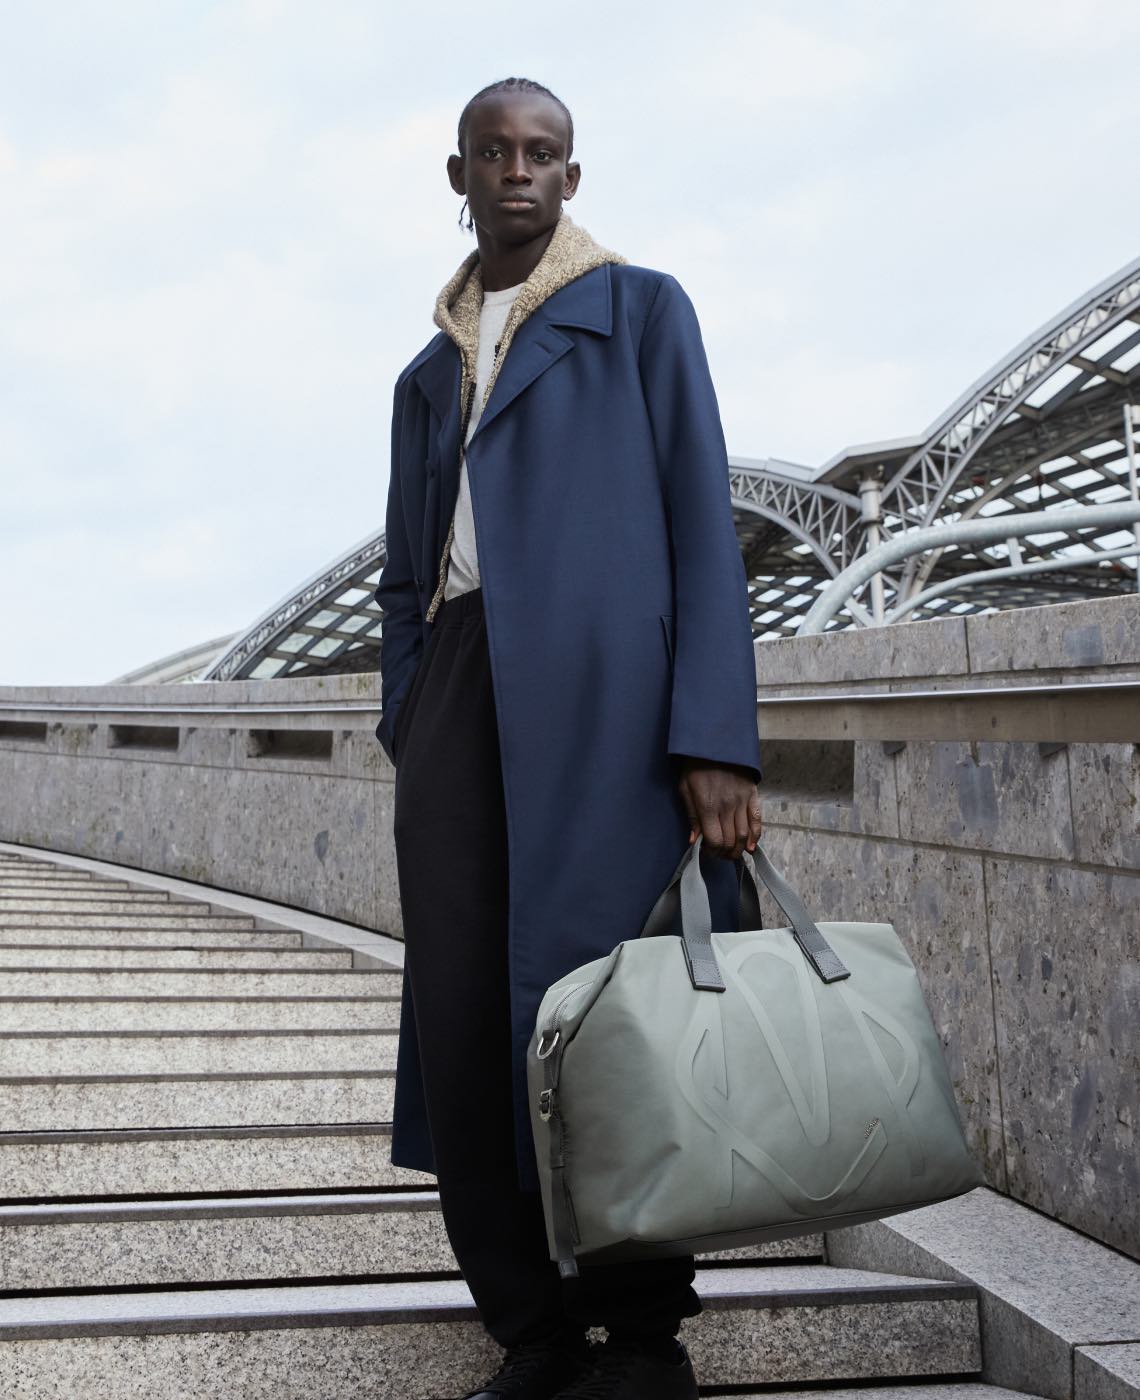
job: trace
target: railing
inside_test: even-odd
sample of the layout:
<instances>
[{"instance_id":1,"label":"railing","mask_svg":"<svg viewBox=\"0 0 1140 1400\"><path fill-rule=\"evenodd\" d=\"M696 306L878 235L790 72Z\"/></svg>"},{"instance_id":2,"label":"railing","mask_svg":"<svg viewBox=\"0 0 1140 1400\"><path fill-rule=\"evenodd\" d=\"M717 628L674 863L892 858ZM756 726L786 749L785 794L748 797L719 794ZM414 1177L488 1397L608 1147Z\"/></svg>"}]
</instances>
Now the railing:
<instances>
[{"instance_id":1,"label":"railing","mask_svg":"<svg viewBox=\"0 0 1140 1400\"><path fill-rule=\"evenodd\" d=\"M991 581L1041 570L1074 567L1140 554L1140 540L1121 549L1095 551L1079 556L1061 556L1029 566L1022 562L1016 540L1032 534L1119 527L1140 523L1140 502L1134 500L1094 506L1084 506L958 522L902 532L854 561L827 585L802 621L796 635L818 634L837 615L857 588L893 563L916 554L954 544L980 544L1005 541L1015 564L977 571L931 587L899 603L884 620L888 624L929 598L980 580Z\"/></svg>"}]
</instances>

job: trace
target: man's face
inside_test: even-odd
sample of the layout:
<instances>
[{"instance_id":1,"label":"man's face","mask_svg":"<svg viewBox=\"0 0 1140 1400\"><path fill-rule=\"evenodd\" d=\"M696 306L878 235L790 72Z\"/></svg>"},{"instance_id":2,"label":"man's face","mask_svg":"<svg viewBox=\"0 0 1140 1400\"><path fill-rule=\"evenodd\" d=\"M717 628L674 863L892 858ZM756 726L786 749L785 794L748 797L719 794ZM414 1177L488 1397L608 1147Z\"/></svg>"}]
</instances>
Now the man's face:
<instances>
[{"instance_id":1,"label":"man's face","mask_svg":"<svg viewBox=\"0 0 1140 1400\"><path fill-rule=\"evenodd\" d=\"M558 221L562 200L572 198L581 175L577 162L568 162L568 124L560 106L540 93L506 92L484 98L469 112L465 152L449 158L448 169L453 189L467 197L470 214L478 230L495 241L510 245L526 242L552 227Z\"/></svg>"}]
</instances>

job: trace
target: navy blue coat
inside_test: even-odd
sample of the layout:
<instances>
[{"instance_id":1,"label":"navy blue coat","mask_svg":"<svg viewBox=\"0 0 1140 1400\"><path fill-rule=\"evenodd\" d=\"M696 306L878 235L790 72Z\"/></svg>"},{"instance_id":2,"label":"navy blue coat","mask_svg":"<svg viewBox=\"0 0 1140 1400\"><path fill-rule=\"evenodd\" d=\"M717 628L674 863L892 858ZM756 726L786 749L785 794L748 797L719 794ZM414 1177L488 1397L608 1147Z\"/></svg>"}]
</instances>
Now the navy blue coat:
<instances>
[{"instance_id":1,"label":"navy blue coat","mask_svg":"<svg viewBox=\"0 0 1140 1400\"><path fill-rule=\"evenodd\" d=\"M744 570L730 509L727 450L694 306L675 278L643 267L606 263L554 292L518 329L466 452L499 730L507 813L510 892L509 958L519 1183L537 1188L526 1096L526 1053L543 993L560 976L635 936L687 845L689 824L677 787L680 755L691 755L760 770L753 655ZM391 758L397 716L432 628L424 621L458 490L460 457L459 350L441 331L401 373L395 389L385 563L376 596L383 610L381 740ZM412 1009L405 984L392 1153L397 1164L434 1170L422 1099ZM733 867L714 860L709 881L717 927L735 927Z\"/></svg>"}]
</instances>

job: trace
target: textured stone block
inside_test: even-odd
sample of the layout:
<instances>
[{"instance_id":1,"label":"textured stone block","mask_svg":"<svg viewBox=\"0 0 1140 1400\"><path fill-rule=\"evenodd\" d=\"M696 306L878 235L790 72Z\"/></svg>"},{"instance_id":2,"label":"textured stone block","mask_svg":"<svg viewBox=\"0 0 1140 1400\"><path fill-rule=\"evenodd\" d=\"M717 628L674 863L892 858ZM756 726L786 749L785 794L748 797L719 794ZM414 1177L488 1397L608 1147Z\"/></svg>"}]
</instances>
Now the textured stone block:
<instances>
[{"instance_id":1,"label":"textured stone block","mask_svg":"<svg viewBox=\"0 0 1140 1400\"><path fill-rule=\"evenodd\" d=\"M1140 744L1095 745L1079 744L1069 747L1069 768L1077 855L1080 860L1140 872Z\"/></svg>"},{"instance_id":2,"label":"textured stone block","mask_svg":"<svg viewBox=\"0 0 1140 1400\"><path fill-rule=\"evenodd\" d=\"M1140 1258L1140 1137L1140 875L1104 873L1063 866L988 859L985 864L1009 1186L1020 1199Z\"/></svg>"},{"instance_id":3,"label":"textured stone block","mask_svg":"<svg viewBox=\"0 0 1140 1400\"><path fill-rule=\"evenodd\" d=\"M1140 666L1140 597L1136 593L1071 603L1003 610L993 614L965 619L972 672L1010 671L1030 672L1053 671L1070 673L1103 667Z\"/></svg>"},{"instance_id":4,"label":"textured stone block","mask_svg":"<svg viewBox=\"0 0 1140 1400\"><path fill-rule=\"evenodd\" d=\"M852 790L848 796L828 798L765 783L761 783L763 821L772 821L784 826L893 837L899 835L895 758L885 753L878 742L854 742Z\"/></svg>"},{"instance_id":5,"label":"textured stone block","mask_svg":"<svg viewBox=\"0 0 1140 1400\"><path fill-rule=\"evenodd\" d=\"M1140 1265L1082 1235L990 1190L979 1189L962 1197L867 1225L827 1234L828 1260L843 1267L888 1270L917 1277L940 1277L973 1283L979 1292L984 1348L984 1378L992 1382L1060 1400L1073 1400L1073 1345L1134 1338L1140 1313Z\"/></svg>"},{"instance_id":6,"label":"textured stone block","mask_svg":"<svg viewBox=\"0 0 1140 1400\"><path fill-rule=\"evenodd\" d=\"M992 1183L1004 1184L1004 1161L981 859L965 853L945 852L837 834L780 827L766 818L764 847L777 868L787 876L816 918L891 922L914 963L941 1040L969 1146ZM769 897L761 902L767 926L782 927L788 922Z\"/></svg>"},{"instance_id":7,"label":"textured stone block","mask_svg":"<svg viewBox=\"0 0 1140 1400\"><path fill-rule=\"evenodd\" d=\"M1080 1347L1075 1351L1074 1366L1074 1400L1137 1400L1140 1395L1140 1340L1129 1344Z\"/></svg>"},{"instance_id":8,"label":"textured stone block","mask_svg":"<svg viewBox=\"0 0 1140 1400\"><path fill-rule=\"evenodd\" d=\"M965 675L969 670L965 621L958 616L907 623L905 627L860 628L818 635L809 635L760 641L755 646L757 682L762 689L815 688L849 682L881 682L889 679L893 690L901 680Z\"/></svg>"},{"instance_id":9,"label":"textured stone block","mask_svg":"<svg viewBox=\"0 0 1140 1400\"><path fill-rule=\"evenodd\" d=\"M1067 860L1074 857L1074 838L1065 752L1043 757L1035 743L909 743L896 757L899 800L899 833L902 839L981 850Z\"/></svg>"}]
</instances>

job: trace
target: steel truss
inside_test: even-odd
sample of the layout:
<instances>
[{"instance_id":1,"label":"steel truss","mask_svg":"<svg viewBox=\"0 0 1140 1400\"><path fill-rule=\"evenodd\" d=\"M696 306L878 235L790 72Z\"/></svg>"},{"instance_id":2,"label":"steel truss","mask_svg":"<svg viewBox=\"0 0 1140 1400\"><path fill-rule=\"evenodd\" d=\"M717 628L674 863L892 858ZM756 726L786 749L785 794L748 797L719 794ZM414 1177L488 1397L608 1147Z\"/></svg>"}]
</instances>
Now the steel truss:
<instances>
[{"instance_id":1,"label":"steel truss","mask_svg":"<svg viewBox=\"0 0 1140 1400\"><path fill-rule=\"evenodd\" d=\"M730 458L730 494L747 575L754 632L759 638L793 634L825 585L876 545L916 528L999 513L1123 500L1127 494L1127 468L1121 430L1123 406L1140 398L1140 262L1139 258L1031 336L948 408L921 439L842 453L816 473L784 463ZM929 549L885 568L845 604L832 626L868 625L891 616L917 618L1074 599L1135 588L1136 566L1106 553L1122 543L1118 533L1073 528L1025 538L1017 552L1026 563L1053 565L1019 578L997 573L1012 563L1007 546L960 543ZM239 636L204 674L209 680L367 670L376 666L382 617L371 596L386 558L383 533L375 533L309 579ZM993 581L936 590L908 609L905 605L926 590L989 569ZM1096 565L1079 565L1078 557L1094 550L1105 555Z\"/></svg>"}]
</instances>

